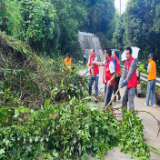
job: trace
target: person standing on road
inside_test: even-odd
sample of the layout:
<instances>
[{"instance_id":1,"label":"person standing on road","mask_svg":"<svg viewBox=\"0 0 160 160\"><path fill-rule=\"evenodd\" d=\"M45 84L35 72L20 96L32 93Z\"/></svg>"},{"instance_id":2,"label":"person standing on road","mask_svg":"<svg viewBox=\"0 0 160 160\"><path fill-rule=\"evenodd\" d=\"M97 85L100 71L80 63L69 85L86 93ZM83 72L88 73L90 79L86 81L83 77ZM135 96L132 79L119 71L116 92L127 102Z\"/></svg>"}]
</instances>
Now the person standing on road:
<instances>
[{"instance_id":1,"label":"person standing on road","mask_svg":"<svg viewBox=\"0 0 160 160\"><path fill-rule=\"evenodd\" d=\"M93 65L104 66L103 75L103 82L105 85L105 94L106 92L105 106L107 106L111 99L113 93L114 85L115 81L114 83L115 75L115 68L112 57L111 56L111 50L110 48L106 48L105 53L105 61L103 62L94 62L92 63ZM112 104L111 103L112 114L114 115Z\"/></svg>"},{"instance_id":2,"label":"person standing on road","mask_svg":"<svg viewBox=\"0 0 160 160\"><path fill-rule=\"evenodd\" d=\"M95 95L98 96L98 86L99 72L99 67L97 65L93 66L92 65L93 62L97 62L97 58L95 54L95 50L93 49L91 49L90 52L90 58L88 60L88 65L87 63L88 67L89 71L90 69L91 78L90 76L89 87L89 94L91 97L92 91L92 87L94 80L95 82Z\"/></svg>"},{"instance_id":3,"label":"person standing on road","mask_svg":"<svg viewBox=\"0 0 160 160\"><path fill-rule=\"evenodd\" d=\"M126 50L126 60L124 64L125 64L125 68L122 76L121 85L122 89L125 86L127 86L122 100L122 108L123 106L126 110L127 108L127 103L129 100L129 109L130 111L135 110L134 101L135 92L137 84L136 66L136 62L134 58L132 56L132 48L130 47L129 46ZM123 110L123 114L124 113L127 111Z\"/></svg>"},{"instance_id":4,"label":"person standing on road","mask_svg":"<svg viewBox=\"0 0 160 160\"><path fill-rule=\"evenodd\" d=\"M148 56L148 59L149 63L147 68L148 78L148 83L146 95L146 104L144 105L149 106L150 92L151 94L151 105L156 106L156 98L155 91L155 87L156 77L157 79L156 74L156 64L154 60L153 62L153 55L151 52Z\"/></svg>"},{"instance_id":5,"label":"person standing on road","mask_svg":"<svg viewBox=\"0 0 160 160\"><path fill-rule=\"evenodd\" d=\"M121 71L120 64L119 60L115 53L115 51L112 51L112 58L114 58L116 62L115 61L116 67L115 65L116 73L115 71L116 75L115 80L114 90L114 94L117 92L120 80L121 75ZM122 99L121 98L120 92L118 90L118 100ZM116 96L114 100L116 103Z\"/></svg>"}]
</instances>

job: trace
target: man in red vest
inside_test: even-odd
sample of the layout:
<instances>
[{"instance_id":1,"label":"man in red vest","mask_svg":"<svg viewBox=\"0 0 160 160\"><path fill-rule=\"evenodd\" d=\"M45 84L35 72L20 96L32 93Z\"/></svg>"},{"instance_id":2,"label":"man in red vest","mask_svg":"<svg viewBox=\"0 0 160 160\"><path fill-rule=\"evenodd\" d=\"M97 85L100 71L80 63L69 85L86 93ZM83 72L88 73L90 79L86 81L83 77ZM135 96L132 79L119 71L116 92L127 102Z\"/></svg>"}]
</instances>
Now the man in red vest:
<instances>
[{"instance_id":1,"label":"man in red vest","mask_svg":"<svg viewBox=\"0 0 160 160\"><path fill-rule=\"evenodd\" d=\"M112 51L112 58L114 58L116 62L114 63L116 63L115 66L116 72L115 73L116 75L115 80L114 93L115 94L117 92L120 80L121 75L121 71L120 64L119 60L115 53L115 51ZM121 98L120 92L118 90L118 100L122 99ZM116 103L116 96L114 100Z\"/></svg>"},{"instance_id":2,"label":"man in red vest","mask_svg":"<svg viewBox=\"0 0 160 160\"><path fill-rule=\"evenodd\" d=\"M95 82L95 95L98 96L98 86L99 72L99 67L96 65L92 66L93 61L94 62L97 62L97 58L95 54L95 50L93 49L91 49L90 52L90 57L88 61L88 64L87 64L90 71L91 77L90 76L89 87L89 95L91 96L92 91L92 87L94 80Z\"/></svg>"},{"instance_id":3,"label":"man in red vest","mask_svg":"<svg viewBox=\"0 0 160 160\"><path fill-rule=\"evenodd\" d=\"M137 84L136 66L136 62L134 58L132 56L132 48L130 47L129 46L126 50L126 60L124 64L125 64L125 68L123 73L121 83L121 87L127 86L122 100L122 107L126 108L123 111L124 114L126 112L127 104L128 100L129 102L129 110L131 111L135 109L134 106L134 100L135 92Z\"/></svg>"},{"instance_id":4,"label":"man in red vest","mask_svg":"<svg viewBox=\"0 0 160 160\"><path fill-rule=\"evenodd\" d=\"M111 50L110 48L106 48L105 53L105 61L103 62L94 62L92 63L93 65L104 66L103 77L103 82L105 85L105 93L107 94L106 97L105 102L105 106L107 106L111 99L114 87L115 71L115 66L113 62L113 60L111 56ZM111 105L111 109L113 109L112 104ZM113 112L112 110L112 114L114 114Z\"/></svg>"}]
</instances>

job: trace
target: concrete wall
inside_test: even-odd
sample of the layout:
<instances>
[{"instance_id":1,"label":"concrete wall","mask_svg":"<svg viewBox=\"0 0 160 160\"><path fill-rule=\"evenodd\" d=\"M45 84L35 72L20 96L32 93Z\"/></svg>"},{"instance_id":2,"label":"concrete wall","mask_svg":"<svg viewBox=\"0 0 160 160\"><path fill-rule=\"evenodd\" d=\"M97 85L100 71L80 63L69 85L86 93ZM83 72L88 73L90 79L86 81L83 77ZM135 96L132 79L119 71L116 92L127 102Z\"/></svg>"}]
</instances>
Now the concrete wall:
<instances>
[{"instance_id":1,"label":"concrete wall","mask_svg":"<svg viewBox=\"0 0 160 160\"><path fill-rule=\"evenodd\" d=\"M103 52L99 38L100 37L98 37L95 35L90 33L80 32L79 33L79 39L80 45L84 53L85 56L86 54L87 59L89 58L90 54L90 49L93 49L91 48L95 49L95 53L98 58L99 61L104 61L104 56Z\"/></svg>"}]
</instances>

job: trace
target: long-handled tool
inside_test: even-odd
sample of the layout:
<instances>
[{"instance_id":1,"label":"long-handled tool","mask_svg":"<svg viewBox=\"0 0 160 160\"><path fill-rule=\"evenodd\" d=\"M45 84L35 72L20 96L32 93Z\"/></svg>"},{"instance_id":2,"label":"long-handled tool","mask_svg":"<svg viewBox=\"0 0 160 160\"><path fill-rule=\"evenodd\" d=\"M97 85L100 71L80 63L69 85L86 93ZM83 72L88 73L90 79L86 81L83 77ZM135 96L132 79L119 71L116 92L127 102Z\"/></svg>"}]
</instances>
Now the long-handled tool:
<instances>
[{"instance_id":1,"label":"long-handled tool","mask_svg":"<svg viewBox=\"0 0 160 160\"><path fill-rule=\"evenodd\" d=\"M116 92L111 100L108 104L105 109L109 109L108 108L113 101L114 99L117 95L121 88L121 85L118 90Z\"/></svg>"}]
</instances>

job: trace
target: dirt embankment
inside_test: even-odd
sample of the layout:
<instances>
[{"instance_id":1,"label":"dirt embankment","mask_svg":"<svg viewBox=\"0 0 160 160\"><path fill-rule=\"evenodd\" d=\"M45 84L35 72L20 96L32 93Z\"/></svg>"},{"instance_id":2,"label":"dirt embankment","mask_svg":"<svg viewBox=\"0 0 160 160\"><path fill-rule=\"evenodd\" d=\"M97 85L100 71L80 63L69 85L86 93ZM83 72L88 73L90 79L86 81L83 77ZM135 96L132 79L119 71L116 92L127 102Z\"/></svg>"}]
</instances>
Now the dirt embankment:
<instances>
[{"instance_id":1,"label":"dirt embankment","mask_svg":"<svg viewBox=\"0 0 160 160\"><path fill-rule=\"evenodd\" d=\"M160 91L158 90L156 90L156 98L157 104L159 104L160 106Z\"/></svg>"}]
</instances>

